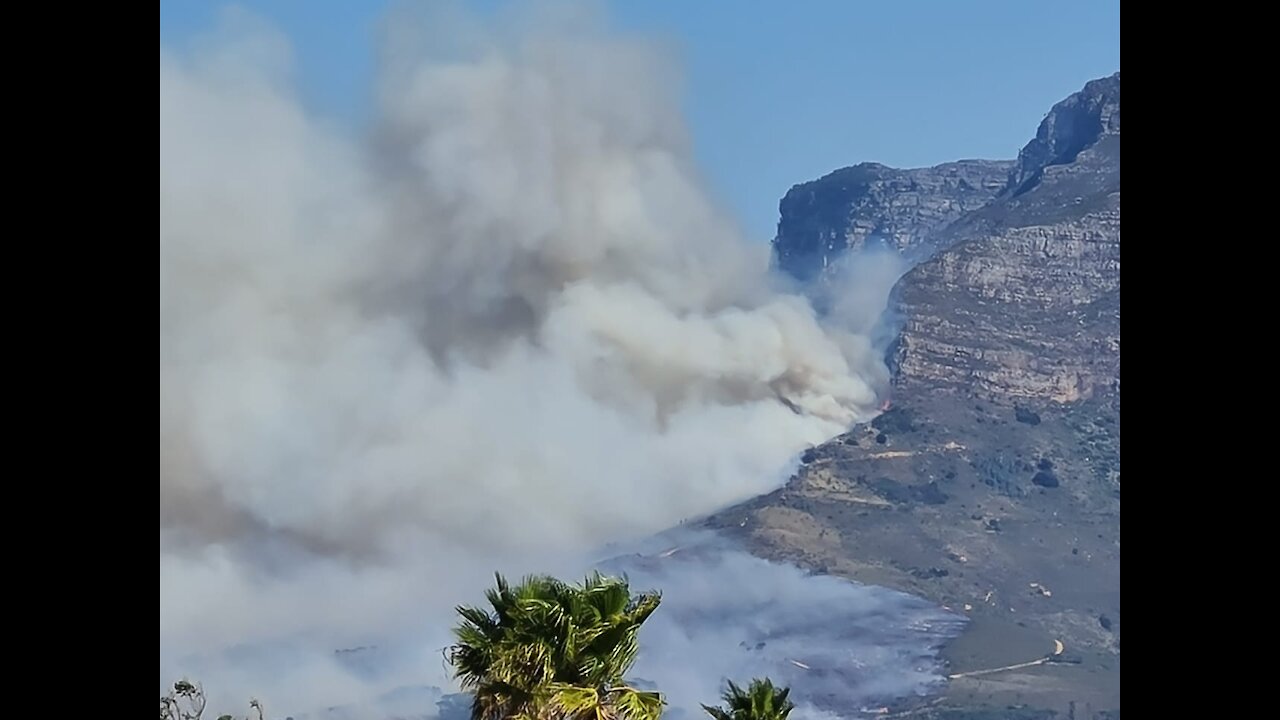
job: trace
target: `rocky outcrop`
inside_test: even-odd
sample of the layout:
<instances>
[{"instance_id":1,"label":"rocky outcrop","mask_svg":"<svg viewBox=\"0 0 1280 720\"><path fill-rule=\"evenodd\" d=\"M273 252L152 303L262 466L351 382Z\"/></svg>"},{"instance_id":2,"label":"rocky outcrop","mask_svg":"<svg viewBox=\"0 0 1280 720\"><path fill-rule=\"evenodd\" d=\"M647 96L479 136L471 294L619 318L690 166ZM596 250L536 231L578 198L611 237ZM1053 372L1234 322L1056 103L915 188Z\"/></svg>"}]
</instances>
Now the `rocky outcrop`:
<instances>
[{"instance_id":1,"label":"rocky outcrop","mask_svg":"<svg viewBox=\"0 0 1280 720\"><path fill-rule=\"evenodd\" d=\"M900 170L873 163L855 165L792 188L780 202L781 217L774 247L777 266L803 282L830 278L823 272L841 255L879 241L923 262L901 281L894 295L905 324L892 358L900 392L948 390L1009 402L1036 400L1068 402L1119 389L1120 75L1094 80L1052 108L1014 162L971 160L922 169Z\"/></svg>"},{"instance_id":2,"label":"rocky outcrop","mask_svg":"<svg viewBox=\"0 0 1280 720\"><path fill-rule=\"evenodd\" d=\"M822 178L793 187L781 201L778 233L772 244L778 268L803 281L814 280L842 254L877 241L904 252L925 255L932 249L931 240L935 233L968 212L982 207L1005 188L1014 163L1005 161L965 160L928 168L899 170L875 163L865 163L841 169Z\"/></svg>"},{"instance_id":3,"label":"rocky outcrop","mask_svg":"<svg viewBox=\"0 0 1280 720\"><path fill-rule=\"evenodd\" d=\"M901 241L900 247L930 247L935 253L905 275L895 288L895 302L904 323L894 355L896 388L891 411L801 455L801 467L783 489L709 517L704 524L738 537L757 554L808 568L919 594L968 617L969 626L944 652L955 674L936 706L898 709L922 718L1005 717L1016 704L1029 717L1113 717L1119 708L1120 424L1119 420L1120 256L1119 74L1095 81L1053 108L986 203ZM784 224L834 241L816 246L819 259L867 240L852 229L875 224L896 196L850 210L800 217L795 203ZM803 233L779 227L778 263L803 278ZM919 206L950 206L947 196L911 200ZM1033 670L1010 669L1047 656L1051 659ZM1064 672L1057 662L1079 662L1082 671ZM794 203L806 197L801 185L787 195Z\"/></svg>"},{"instance_id":4,"label":"rocky outcrop","mask_svg":"<svg viewBox=\"0 0 1280 720\"><path fill-rule=\"evenodd\" d=\"M1065 226L1017 228L977 242L964 244L913 271L904 282L901 294L907 319L896 352L896 382L901 391L948 389L1000 401L1038 399L1069 402L1119 389L1120 325L1118 217L1101 216Z\"/></svg>"},{"instance_id":5,"label":"rocky outcrop","mask_svg":"<svg viewBox=\"0 0 1280 720\"><path fill-rule=\"evenodd\" d=\"M1120 72L1112 76L1088 82L1083 89L1054 106L1038 128L1036 138L1026 145L1019 154L1017 163L1009 178L1008 190L1016 195L1027 191L1036 184L1045 168L1072 163L1082 151L1094 145L1105 136L1120 133Z\"/></svg>"},{"instance_id":6,"label":"rocky outcrop","mask_svg":"<svg viewBox=\"0 0 1280 720\"><path fill-rule=\"evenodd\" d=\"M1034 400L1069 402L1119 390L1120 350L1120 175L1119 75L1089 83L1083 90L1058 104L1043 121L1035 138L1023 149L1004 193L984 207L951 224L939 234L938 243L947 248L907 274L896 289L899 310L906 319L895 354L896 383L903 392L949 390L1007 402Z\"/></svg>"}]
</instances>

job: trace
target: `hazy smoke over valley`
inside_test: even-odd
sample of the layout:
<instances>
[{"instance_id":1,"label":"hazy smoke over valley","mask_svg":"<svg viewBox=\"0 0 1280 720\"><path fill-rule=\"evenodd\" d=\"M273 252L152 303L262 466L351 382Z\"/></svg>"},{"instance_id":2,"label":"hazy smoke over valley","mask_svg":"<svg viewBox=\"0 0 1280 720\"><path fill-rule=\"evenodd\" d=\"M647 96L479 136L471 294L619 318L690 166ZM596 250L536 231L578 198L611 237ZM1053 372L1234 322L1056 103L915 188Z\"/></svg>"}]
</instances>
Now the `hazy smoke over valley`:
<instances>
[{"instance_id":1,"label":"hazy smoke over valley","mask_svg":"<svg viewBox=\"0 0 1280 720\"><path fill-rule=\"evenodd\" d=\"M237 705L254 692L283 714L361 702L399 687L445 683L440 656L457 602L479 602L495 568L513 574L534 570L577 576L605 543L635 540L780 484L795 453L875 414L889 377L866 326L823 323L804 299L772 289L766 244L745 242L700 185L679 109L680 79L660 51L602 31L589 17L557 15L557 22L500 22L482 32L466 18L399 14L385 28L375 129L356 140L306 112L291 86L287 42L242 16L193 52L160 57L160 646L162 684L186 674L204 680L214 702ZM722 667L689 651L686 678L711 702ZM374 668L354 666L332 650L373 643L383 652ZM674 626L659 626L657 656L674 647ZM680 575L660 581L675 606ZM720 561L702 572L740 573ZM903 689L926 678L900 677Z\"/></svg>"}]
</instances>

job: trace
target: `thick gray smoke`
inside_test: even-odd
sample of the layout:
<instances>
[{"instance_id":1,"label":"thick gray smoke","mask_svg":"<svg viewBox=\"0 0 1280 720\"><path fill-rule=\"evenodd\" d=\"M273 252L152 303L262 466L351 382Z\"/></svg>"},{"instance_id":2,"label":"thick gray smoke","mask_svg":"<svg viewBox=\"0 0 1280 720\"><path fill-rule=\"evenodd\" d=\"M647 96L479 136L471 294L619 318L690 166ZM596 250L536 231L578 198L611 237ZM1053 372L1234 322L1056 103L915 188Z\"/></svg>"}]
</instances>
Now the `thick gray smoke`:
<instances>
[{"instance_id":1,"label":"thick gray smoke","mask_svg":"<svg viewBox=\"0 0 1280 720\"><path fill-rule=\"evenodd\" d=\"M679 81L660 53L574 16L558 24L520 23L482 32L465 20L396 15L389 24L376 133L354 140L306 113L290 87L287 42L243 17L191 54L160 53L160 622L162 683L186 674L204 679L215 702L239 702L253 692L293 713L362 701L397 687L446 682L440 659L454 603L478 601L494 570L579 573L583 558L605 542L638 538L779 485L795 453L873 415L889 376L868 334L823 324L801 297L771 291L766 246L747 245L699 185L676 99ZM395 639L414 640L375 673L356 671L331 650Z\"/></svg>"}]
</instances>

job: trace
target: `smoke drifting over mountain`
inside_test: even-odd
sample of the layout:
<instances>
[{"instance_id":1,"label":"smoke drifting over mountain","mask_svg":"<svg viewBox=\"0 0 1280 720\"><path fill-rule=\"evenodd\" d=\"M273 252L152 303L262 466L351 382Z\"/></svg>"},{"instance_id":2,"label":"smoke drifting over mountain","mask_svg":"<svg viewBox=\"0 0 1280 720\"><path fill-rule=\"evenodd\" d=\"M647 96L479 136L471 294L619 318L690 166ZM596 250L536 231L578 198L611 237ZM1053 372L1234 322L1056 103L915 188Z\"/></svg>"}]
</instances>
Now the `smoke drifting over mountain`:
<instances>
[{"instance_id":1,"label":"smoke drifting over mountain","mask_svg":"<svg viewBox=\"0 0 1280 720\"><path fill-rule=\"evenodd\" d=\"M645 44L611 36L588 17L558 15L558 23L515 23L481 31L464 19L401 14L388 23L375 132L356 141L307 114L288 83L288 43L243 16L195 53L160 57L160 618L162 683L185 673L205 679L214 701L240 700L253 691L290 712L355 702L395 687L444 681L438 651L447 642L452 604L477 601L493 570L579 573L581 559L605 542L636 539L780 484L795 453L873 415L889 376L869 336L821 322L803 298L771 289L767 246L746 244L699 184L678 106L678 79L661 54ZM353 671L330 651L394 637L412 637L416 647L370 674Z\"/></svg>"}]
</instances>

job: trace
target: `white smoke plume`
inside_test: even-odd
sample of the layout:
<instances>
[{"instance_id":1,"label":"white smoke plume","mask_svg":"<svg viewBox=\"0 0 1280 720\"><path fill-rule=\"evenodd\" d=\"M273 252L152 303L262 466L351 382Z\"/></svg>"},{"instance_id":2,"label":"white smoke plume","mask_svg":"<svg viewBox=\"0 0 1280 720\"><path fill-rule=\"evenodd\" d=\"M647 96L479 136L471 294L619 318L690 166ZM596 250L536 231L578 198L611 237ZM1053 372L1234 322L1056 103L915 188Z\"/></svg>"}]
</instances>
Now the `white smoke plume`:
<instances>
[{"instance_id":1,"label":"white smoke plume","mask_svg":"<svg viewBox=\"0 0 1280 720\"><path fill-rule=\"evenodd\" d=\"M290 86L288 42L241 14L193 53L160 52L160 657L162 685L185 674L205 680L214 702L238 702L253 692L296 715L407 686L447 682L439 657L456 603L477 601L493 570L579 573L578 559L606 542L634 539L778 486L796 452L874 414L889 375L869 336L820 322L805 299L772 290L766 246L747 245L700 185L679 109L679 76L657 48L609 33L590 13L484 27L457 15L401 12L388 18L375 132L355 139L307 113ZM397 637L416 643L373 675L352 671L331 650Z\"/></svg>"}]
</instances>

